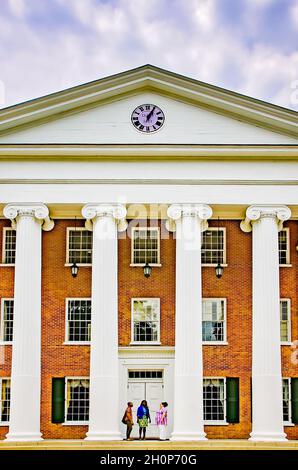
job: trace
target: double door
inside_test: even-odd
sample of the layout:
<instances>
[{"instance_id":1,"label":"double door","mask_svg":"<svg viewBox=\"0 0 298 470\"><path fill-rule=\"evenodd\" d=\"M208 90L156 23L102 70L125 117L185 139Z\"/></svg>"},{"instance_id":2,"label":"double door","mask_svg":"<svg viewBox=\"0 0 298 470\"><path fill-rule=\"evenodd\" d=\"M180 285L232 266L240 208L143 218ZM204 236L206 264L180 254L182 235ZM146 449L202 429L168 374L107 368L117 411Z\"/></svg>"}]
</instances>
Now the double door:
<instances>
[{"instance_id":1,"label":"double door","mask_svg":"<svg viewBox=\"0 0 298 470\"><path fill-rule=\"evenodd\" d=\"M148 381L128 381L128 392L127 401L133 402L133 411L134 421L135 425L132 433L132 437L138 437L139 428L137 424L137 419L136 415L137 409L140 404L142 400L146 400L150 411L151 421L152 421L147 428L146 437L158 438L159 434L155 421L156 412L159 410L160 404L163 400L163 385L162 381L146 380Z\"/></svg>"}]
</instances>

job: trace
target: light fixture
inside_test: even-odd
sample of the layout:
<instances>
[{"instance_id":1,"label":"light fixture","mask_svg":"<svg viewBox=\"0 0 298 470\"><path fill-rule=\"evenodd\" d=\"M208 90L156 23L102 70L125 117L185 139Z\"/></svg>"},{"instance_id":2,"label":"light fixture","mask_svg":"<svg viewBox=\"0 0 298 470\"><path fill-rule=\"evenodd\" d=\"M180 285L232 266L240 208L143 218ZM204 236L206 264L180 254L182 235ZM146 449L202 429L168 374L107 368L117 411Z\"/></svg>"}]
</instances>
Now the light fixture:
<instances>
[{"instance_id":1,"label":"light fixture","mask_svg":"<svg viewBox=\"0 0 298 470\"><path fill-rule=\"evenodd\" d=\"M145 278L149 278L151 274L152 270L152 267L147 263L146 263L143 268L143 270Z\"/></svg>"},{"instance_id":2,"label":"light fixture","mask_svg":"<svg viewBox=\"0 0 298 470\"><path fill-rule=\"evenodd\" d=\"M219 245L219 218L218 216L218 220L217 237L217 254L218 259L217 264L215 268L215 273L217 278L219 279L222 277L223 273L223 267L220 262Z\"/></svg>"},{"instance_id":3,"label":"light fixture","mask_svg":"<svg viewBox=\"0 0 298 470\"><path fill-rule=\"evenodd\" d=\"M71 266L71 274L73 278L76 278L78 274L79 267L77 265L75 261L74 261ZM76 216L75 218L75 232L76 230Z\"/></svg>"},{"instance_id":4,"label":"light fixture","mask_svg":"<svg viewBox=\"0 0 298 470\"><path fill-rule=\"evenodd\" d=\"M79 268L78 267L76 263L74 262L71 266L71 273L73 278L76 278L78 273Z\"/></svg>"}]
</instances>

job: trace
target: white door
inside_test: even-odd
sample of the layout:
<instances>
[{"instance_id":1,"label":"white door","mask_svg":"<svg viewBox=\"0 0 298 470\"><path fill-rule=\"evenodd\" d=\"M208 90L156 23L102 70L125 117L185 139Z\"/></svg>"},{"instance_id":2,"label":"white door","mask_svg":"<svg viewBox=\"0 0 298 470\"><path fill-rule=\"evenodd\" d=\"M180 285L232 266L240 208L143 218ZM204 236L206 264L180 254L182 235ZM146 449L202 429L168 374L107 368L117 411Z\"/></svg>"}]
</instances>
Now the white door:
<instances>
[{"instance_id":1,"label":"white door","mask_svg":"<svg viewBox=\"0 0 298 470\"><path fill-rule=\"evenodd\" d=\"M128 382L128 394L127 401L133 402L134 428L132 434L134 438L138 437L139 429L137 424L137 420L136 415L137 409L143 399L147 400L151 418L152 422L147 428L146 437L158 438L159 435L157 427L155 424L155 416L160 404L163 400L163 386L162 382L156 382L149 381L145 382Z\"/></svg>"}]
</instances>

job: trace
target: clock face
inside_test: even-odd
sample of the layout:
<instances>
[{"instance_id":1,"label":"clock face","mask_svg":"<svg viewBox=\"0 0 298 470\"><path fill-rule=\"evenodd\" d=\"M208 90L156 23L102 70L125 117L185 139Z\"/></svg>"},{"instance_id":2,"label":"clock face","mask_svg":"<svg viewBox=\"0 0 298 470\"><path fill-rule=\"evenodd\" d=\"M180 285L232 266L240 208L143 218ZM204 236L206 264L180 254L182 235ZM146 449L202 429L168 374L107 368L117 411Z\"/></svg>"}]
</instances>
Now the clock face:
<instances>
[{"instance_id":1,"label":"clock face","mask_svg":"<svg viewBox=\"0 0 298 470\"><path fill-rule=\"evenodd\" d=\"M134 127L141 132L150 133L154 132L161 128L164 123L165 119L164 113L158 106L151 104L144 104L137 107L133 112L131 116L131 120Z\"/></svg>"}]
</instances>

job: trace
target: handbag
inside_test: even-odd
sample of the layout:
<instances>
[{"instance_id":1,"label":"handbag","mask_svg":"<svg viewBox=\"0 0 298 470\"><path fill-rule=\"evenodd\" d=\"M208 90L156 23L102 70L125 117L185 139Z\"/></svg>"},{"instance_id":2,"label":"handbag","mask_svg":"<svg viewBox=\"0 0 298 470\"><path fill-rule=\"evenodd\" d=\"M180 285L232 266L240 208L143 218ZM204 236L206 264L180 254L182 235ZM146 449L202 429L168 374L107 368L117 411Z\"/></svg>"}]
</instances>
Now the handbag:
<instances>
[{"instance_id":1,"label":"handbag","mask_svg":"<svg viewBox=\"0 0 298 470\"><path fill-rule=\"evenodd\" d=\"M127 424L127 421L128 419L126 415L126 411L123 416L122 421L123 424Z\"/></svg>"}]
</instances>

